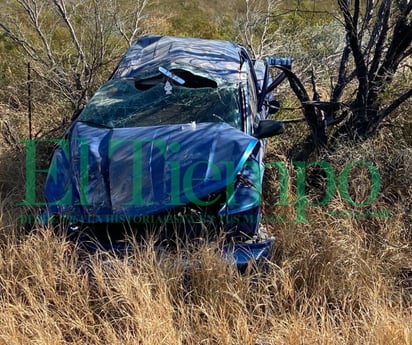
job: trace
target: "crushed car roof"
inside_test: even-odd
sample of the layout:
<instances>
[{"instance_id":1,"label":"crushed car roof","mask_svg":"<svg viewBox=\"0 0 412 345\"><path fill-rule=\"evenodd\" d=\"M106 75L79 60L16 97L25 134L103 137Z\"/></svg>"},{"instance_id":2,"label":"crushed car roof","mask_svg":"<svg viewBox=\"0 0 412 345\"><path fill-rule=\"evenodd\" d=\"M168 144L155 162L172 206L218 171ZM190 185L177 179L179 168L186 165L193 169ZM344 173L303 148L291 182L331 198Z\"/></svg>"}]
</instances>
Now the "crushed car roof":
<instances>
[{"instance_id":1,"label":"crushed car roof","mask_svg":"<svg viewBox=\"0 0 412 345\"><path fill-rule=\"evenodd\" d=\"M149 70L153 70L161 66L170 65L167 67L180 66L187 66L204 71L218 77L222 77L231 80L239 80L239 74L243 60L242 56L244 48L241 46L231 42L220 40L211 40L180 37L149 35L142 37L131 45L121 60L111 78L134 77Z\"/></svg>"}]
</instances>

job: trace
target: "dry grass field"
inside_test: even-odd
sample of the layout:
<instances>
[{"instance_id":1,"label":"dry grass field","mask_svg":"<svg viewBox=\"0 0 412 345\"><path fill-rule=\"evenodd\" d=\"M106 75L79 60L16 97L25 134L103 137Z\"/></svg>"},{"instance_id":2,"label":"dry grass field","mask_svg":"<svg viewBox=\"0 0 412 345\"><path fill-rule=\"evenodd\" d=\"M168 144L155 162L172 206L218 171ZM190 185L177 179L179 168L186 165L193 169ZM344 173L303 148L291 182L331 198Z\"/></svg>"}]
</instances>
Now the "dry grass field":
<instances>
[{"instance_id":1,"label":"dry grass field","mask_svg":"<svg viewBox=\"0 0 412 345\"><path fill-rule=\"evenodd\" d=\"M366 100L376 90L372 82L367 97L362 90L358 72L382 62L387 48L392 54L392 29L398 26L391 21L385 26L382 17L387 4L407 6L411 1L337 1L323 0L161 1L62 1L0 1L0 22L16 31L9 37L0 27L0 345L159 345L412 345L412 103L410 98L383 120L376 134L362 143L336 144L334 152L313 156L308 162L323 162L333 170L336 184L328 201L325 191L331 179L324 179L323 169L307 168L305 189L299 185L297 167L287 158L309 133L307 124L288 121L284 135L268 140L267 164L277 162L288 170L288 185L281 183L281 173L276 165L268 164L265 171L263 196L264 214L262 225L276 240L271 259L242 273L223 257L217 243L184 244L172 252L157 249L150 241L121 256L103 251L88 253L50 227L37 225L30 232L22 226L22 217L39 215L37 208L18 205L26 198L26 152L23 138L61 138L74 109L78 109L97 86L107 79L126 47L124 32L139 36L146 32L184 36L221 38L264 47L271 56L291 56L295 60L293 69L309 91L315 78L322 101L330 99L332 85L340 84L340 56L345 54L345 37L353 39L346 31L356 26L356 19L345 30L338 3L360 4L361 13L368 3L380 8L378 17L359 22L359 46L364 53L365 61L352 70L351 64L359 64L350 54L341 101L346 106L352 104L358 93ZM412 85L411 45L406 50L408 57L393 76L385 69L364 75L385 77L389 83L380 93L373 107L383 109ZM302 117L301 104L293 94L290 84L286 83L275 90L275 96L283 105L276 118L297 120ZM40 201L48 153L52 142L37 151L36 200ZM53 4L66 4L68 12L61 14ZM410 37L410 25L398 36ZM32 117L32 132L28 128L29 113ZM355 9L353 17L363 19ZM145 3L153 3L144 12Z\"/></svg>"},{"instance_id":2,"label":"dry grass field","mask_svg":"<svg viewBox=\"0 0 412 345\"><path fill-rule=\"evenodd\" d=\"M222 260L217 247L211 244L193 250L181 249L174 254L156 252L150 244L121 258L102 252L88 255L48 228L39 228L31 233L23 235L17 223L17 213L24 211L14 206L19 197L17 187L21 169L3 169L1 176L3 191L0 210L0 344L252 344L317 344L402 345L412 344L412 180L411 167L412 159L410 143L390 128L385 128L370 141L352 148L345 146L327 158L338 174L349 162L360 160L372 163L379 172L381 180L380 194L371 205L360 207L350 206L338 192L325 206L305 208L306 224L296 222L295 192L292 167L289 192L290 206L275 206L279 185L276 168L267 168L265 199L266 228L278 239L271 259L262 270L251 270L242 275L234 267ZM351 170L349 188L352 198L360 202L370 195L370 177L367 169L356 167ZM268 159L283 160L283 149L286 142L277 141L270 144ZM3 154L2 168L12 161L18 165L19 155L6 161ZM310 188L309 196L315 197L316 189Z\"/></svg>"}]
</instances>

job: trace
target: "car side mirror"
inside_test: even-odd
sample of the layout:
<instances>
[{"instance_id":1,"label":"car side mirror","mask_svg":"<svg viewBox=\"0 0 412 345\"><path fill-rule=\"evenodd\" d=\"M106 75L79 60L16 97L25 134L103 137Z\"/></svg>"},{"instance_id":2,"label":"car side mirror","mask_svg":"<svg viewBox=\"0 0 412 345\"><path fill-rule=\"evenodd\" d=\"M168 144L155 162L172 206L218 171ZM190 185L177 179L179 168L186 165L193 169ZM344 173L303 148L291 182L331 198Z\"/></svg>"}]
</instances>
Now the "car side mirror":
<instances>
[{"instance_id":1,"label":"car side mirror","mask_svg":"<svg viewBox=\"0 0 412 345\"><path fill-rule=\"evenodd\" d=\"M254 135L257 139L261 139L270 137L281 134L284 132L284 123L280 121L272 120L261 120L258 125L255 131Z\"/></svg>"}]
</instances>

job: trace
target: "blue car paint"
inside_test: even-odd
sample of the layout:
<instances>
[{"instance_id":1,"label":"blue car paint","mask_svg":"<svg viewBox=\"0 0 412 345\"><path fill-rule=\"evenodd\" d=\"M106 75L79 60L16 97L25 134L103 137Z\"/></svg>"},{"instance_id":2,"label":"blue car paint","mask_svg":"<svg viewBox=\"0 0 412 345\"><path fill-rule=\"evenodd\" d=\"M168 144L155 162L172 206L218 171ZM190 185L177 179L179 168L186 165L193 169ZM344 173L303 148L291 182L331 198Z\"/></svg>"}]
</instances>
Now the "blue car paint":
<instances>
[{"instance_id":1,"label":"blue car paint","mask_svg":"<svg viewBox=\"0 0 412 345\"><path fill-rule=\"evenodd\" d=\"M235 263L237 267L243 270L245 269L252 263L254 264L270 256L271 249L275 241L273 237L260 242L254 243L232 243L227 245L223 247L223 257L229 262Z\"/></svg>"},{"instance_id":2,"label":"blue car paint","mask_svg":"<svg viewBox=\"0 0 412 345\"><path fill-rule=\"evenodd\" d=\"M109 128L75 120L67 134L68 143L55 151L44 191L48 202L47 214L72 217L77 220L92 223L106 216L138 216L161 213L191 202L191 195L199 199L228 188L231 192L218 214L222 216L248 212L259 217L263 172L262 153L264 149L264 141L259 141L252 136L254 124L249 115L242 119L244 132L224 123L194 123L161 126ZM111 76L111 80L134 77L139 78L153 76L160 67L170 70L177 69L187 70L195 75L213 79L218 87L230 81L236 84L241 95L240 103L245 112L250 113L250 96L246 89L249 79L253 80L258 94L264 87L265 64L260 61L256 61L257 78L252 62L244 48L231 42L201 39L168 37L150 35L141 38L128 49ZM225 258L242 266L268 255L273 244L273 238L259 243L236 243L225 247ZM183 179L192 166L196 166L190 186ZM132 142L141 142L140 160L136 159ZM257 112L256 119L265 119L263 113ZM179 175L175 172L173 162L179 166ZM135 173L136 164L140 166L141 174ZM172 181L172 177L178 176L178 181ZM232 169L227 169L228 162L232 165Z\"/></svg>"},{"instance_id":3,"label":"blue car paint","mask_svg":"<svg viewBox=\"0 0 412 345\"><path fill-rule=\"evenodd\" d=\"M48 210L50 214L64 214L93 221L93 217L119 215L128 217L138 215L157 214L201 199L213 193L223 190L234 181L250 155L258 144L258 140L224 123L207 123L112 129L93 126L82 122L75 122L70 132L70 157L67 157L63 149L57 150L51 164L51 170L59 171L57 180L51 173L47 178L45 190L49 205ZM140 165L141 172L137 173L134 169L136 162Z\"/></svg>"},{"instance_id":4,"label":"blue car paint","mask_svg":"<svg viewBox=\"0 0 412 345\"><path fill-rule=\"evenodd\" d=\"M144 75L149 71L157 70L159 66L165 67L169 69L174 66L186 66L191 70L203 74L214 76L214 80L218 81L220 80L224 81L231 80L235 82L246 77L239 67L244 59L243 55L247 53L244 48L234 43L222 40L215 40L192 38L181 38L164 36L151 35L143 37L134 43L126 52L120 61L111 78L111 79L132 77Z\"/></svg>"}]
</instances>

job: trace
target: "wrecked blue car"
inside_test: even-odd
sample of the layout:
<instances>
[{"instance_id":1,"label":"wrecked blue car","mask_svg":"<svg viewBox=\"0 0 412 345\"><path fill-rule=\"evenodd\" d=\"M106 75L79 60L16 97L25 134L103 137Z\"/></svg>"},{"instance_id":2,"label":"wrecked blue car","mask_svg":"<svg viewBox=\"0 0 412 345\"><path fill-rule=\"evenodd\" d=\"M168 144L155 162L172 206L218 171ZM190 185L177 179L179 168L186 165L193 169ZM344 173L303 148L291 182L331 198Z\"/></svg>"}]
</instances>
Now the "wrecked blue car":
<instances>
[{"instance_id":1,"label":"wrecked blue car","mask_svg":"<svg viewBox=\"0 0 412 345\"><path fill-rule=\"evenodd\" d=\"M67 132L66 138L54 152L45 186L48 217L57 217L69 224L69 232L84 240L94 238L89 242L112 248L122 248L126 235L141 236L154 233L162 240L178 237L192 239L203 237L224 239L226 257L231 258L239 265L245 265L251 260L258 260L269 253L274 238L262 238L260 231L262 182L264 166L265 138L279 134L283 131L283 123L267 119L277 105L270 92L285 78L283 72L272 78L269 68L273 65L291 66L291 59L252 60L244 46L225 41L149 35L143 37L130 46L107 82L101 86L73 122Z\"/></svg>"}]
</instances>

